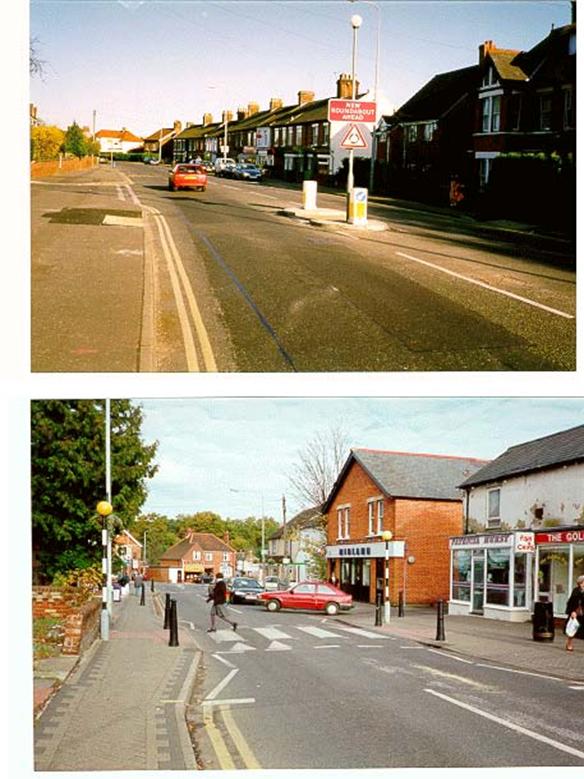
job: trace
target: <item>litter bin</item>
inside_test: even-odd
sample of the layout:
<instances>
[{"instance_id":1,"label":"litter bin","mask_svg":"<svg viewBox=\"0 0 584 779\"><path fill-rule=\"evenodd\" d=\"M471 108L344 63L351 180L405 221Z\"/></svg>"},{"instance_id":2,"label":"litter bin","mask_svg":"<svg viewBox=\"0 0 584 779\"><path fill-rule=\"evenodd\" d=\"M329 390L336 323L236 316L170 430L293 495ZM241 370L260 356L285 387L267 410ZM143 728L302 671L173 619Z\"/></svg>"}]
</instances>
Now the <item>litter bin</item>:
<instances>
[{"instance_id":1,"label":"litter bin","mask_svg":"<svg viewBox=\"0 0 584 779\"><path fill-rule=\"evenodd\" d=\"M553 609L553 604L548 602L536 602L534 605L534 611L532 619L533 631L533 641L553 641L555 632Z\"/></svg>"},{"instance_id":2,"label":"litter bin","mask_svg":"<svg viewBox=\"0 0 584 779\"><path fill-rule=\"evenodd\" d=\"M122 589L120 585L116 583L116 584L113 585L112 590L113 598L113 602L120 602L121 600Z\"/></svg>"}]
</instances>

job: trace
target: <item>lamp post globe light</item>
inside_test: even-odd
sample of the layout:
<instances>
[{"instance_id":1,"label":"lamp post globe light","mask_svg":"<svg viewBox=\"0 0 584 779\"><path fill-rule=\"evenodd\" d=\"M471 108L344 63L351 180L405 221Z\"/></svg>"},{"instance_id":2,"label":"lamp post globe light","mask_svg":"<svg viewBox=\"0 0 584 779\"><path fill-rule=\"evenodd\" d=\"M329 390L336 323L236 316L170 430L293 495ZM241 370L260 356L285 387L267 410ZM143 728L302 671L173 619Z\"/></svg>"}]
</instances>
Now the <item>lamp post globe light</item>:
<instances>
[{"instance_id":1,"label":"lamp post globe light","mask_svg":"<svg viewBox=\"0 0 584 779\"><path fill-rule=\"evenodd\" d=\"M106 641L109 640L109 622L108 599L108 574L109 570L108 561L108 536L107 519L112 513L113 509L111 504L107 501L103 500L98 503L95 510L102 519L102 598L100 622L100 632L102 640Z\"/></svg>"},{"instance_id":2,"label":"lamp post globe light","mask_svg":"<svg viewBox=\"0 0 584 779\"><path fill-rule=\"evenodd\" d=\"M391 616L390 613L389 581L389 543L393 537L393 532L386 530L382 532L381 537L385 544L385 559L384 582L384 623L389 625Z\"/></svg>"}]
</instances>

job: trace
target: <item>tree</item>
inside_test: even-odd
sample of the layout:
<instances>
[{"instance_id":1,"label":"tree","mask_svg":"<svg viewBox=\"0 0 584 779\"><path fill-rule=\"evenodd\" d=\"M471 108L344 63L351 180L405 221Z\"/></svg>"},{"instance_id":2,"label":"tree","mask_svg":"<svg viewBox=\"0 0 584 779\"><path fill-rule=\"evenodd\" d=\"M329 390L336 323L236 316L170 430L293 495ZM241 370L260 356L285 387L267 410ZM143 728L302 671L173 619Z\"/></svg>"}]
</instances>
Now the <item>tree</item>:
<instances>
[{"instance_id":1,"label":"tree","mask_svg":"<svg viewBox=\"0 0 584 779\"><path fill-rule=\"evenodd\" d=\"M146 556L147 562L151 565L158 565L164 551L179 541L180 537L173 530L171 526L170 521L167 517L152 513L147 515L142 515L133 523L129 529L132 534L138 541L143 542L146 537Z\"/></svg>"},{"instance_id":2,"label":"tree","mask_svg":"<svg viewBox=\"0 0 584 779\"><path fill-rule=\"evenodd\" d=\"M38 76L42 79L44 77L46 62L40 58L38 53L39 41L37 37L30 40L29 51L29 72L32 77Z\"/></svg>"},{"instance_id":3,"label":"tree","mask_svg":"<svg viewBox=\"0 0 584 779\"><path fill-rule=\"evenodd\" d=\"M65 140L65 134L60 128L53 126L37 126L31 128L30 133L31 159L37 161L45 161L57 159Z\"/></svg>"},{"instance_id":4,"label":"tree","mask_svg":"<svg viewBox=\"0 0 584 779\"><path fill-rule=\"evenodd\" d=\"M104 402L92 400L43 400L33 401L31 411L32 442L31 447L32 537L39 578L50 581L56 573L90 566L101 559L100 521L95 512L96 504L105 497L105 435ZM120 523L127 526L137 514L146 497L146 483L157 471L154 459L158 443L146 444L141 440L142 409L128 400L116 400L111 402L111 435L112 503Z\"/></svg>"},{"instance_id":5,"label":"tree","mask_svg":"<svg viewBox=\"0 0 584 779\"><path fill-rule=\"evenodd\" d=\"M313 436L298 453L298 461L293 467L289 480L294 495L301 504L308 506L319 506L324 502L330 493L335 482L349 453L349 439L347 433L339 426L332 426L325 430L317 431Z\"/></svg>"},{"instance_id":6,"label":"tree","mask_svg":"<svg viewBox=\"0 0 584 779\"><path fill-rule=\"evenodd\" d=\"M79 158L87 156L88 152L88 141L77 123L73 121L73 124L68 127L65 134L64 147L65 152Z\"/></svg>"}]
</instances>

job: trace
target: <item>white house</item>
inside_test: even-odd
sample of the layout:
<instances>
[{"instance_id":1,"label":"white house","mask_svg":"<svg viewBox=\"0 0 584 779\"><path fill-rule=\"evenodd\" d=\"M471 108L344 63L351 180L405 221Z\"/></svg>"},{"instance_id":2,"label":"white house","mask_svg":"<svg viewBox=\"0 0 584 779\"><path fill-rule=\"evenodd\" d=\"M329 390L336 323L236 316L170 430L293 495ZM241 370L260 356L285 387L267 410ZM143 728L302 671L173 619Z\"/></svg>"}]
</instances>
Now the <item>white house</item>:
<instances>
[{"instance_id":1,"label":"white house","mask_svg":"<svg viewBox=\"0 0 584 779\"><path fill-rule=\"evenodd\" d=\"M128 131L125 127L120 130L99 130L95 136L100 146L100 153L128 153L132 151L143 147L143 139Z\"/></svg>"},{"instance_id":2,"label":"white house","mask_svg":"<svg viewBox=\"0 0 584 779\"><path fill-rule=\"evenodd\" d=\"M304 510L298 514L272 534L268 540L268 556L278 567L277 575L297 581L309 578L313 575L313 560L319 549L323 548L323 556L326 539L326 535L323 524L324 519L321 510L322 506L316 506Z\"/></svg>"},{"instance_id":3,"label":"white house","mask_svg":"<svg viewBox=\"0 0 584 779\"><path fill-rule=\"evenodd\" d=\"M465 493L465 536L450 539L451 555L451 586L450 613L475 613L494 618L516 620L529 620L534 601L553 602L554 614L563 614L567 599L579 575L584 574L584 425L570 429L512 447L464 481L461 487Z\"/></svg>"}]
</instances>

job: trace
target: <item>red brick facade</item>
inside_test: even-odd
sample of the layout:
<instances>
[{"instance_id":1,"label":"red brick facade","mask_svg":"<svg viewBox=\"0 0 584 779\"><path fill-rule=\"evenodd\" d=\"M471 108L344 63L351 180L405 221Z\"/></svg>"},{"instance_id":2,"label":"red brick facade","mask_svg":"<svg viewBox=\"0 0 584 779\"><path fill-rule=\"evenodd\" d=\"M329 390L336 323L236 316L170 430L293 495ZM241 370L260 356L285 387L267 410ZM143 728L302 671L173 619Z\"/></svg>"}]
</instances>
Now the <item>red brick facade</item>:
<instances>
[{"instance_id":1,"label":"red brick facade","mask_svg":"<svg viewBox=\"0 0 584 779\"><path fill-rule=\"evenodd\" d=\"M376 497L383 498L383 529L393 532L393 541L405 541L405 555L401 558L392 558L390 562L390 601L397 604L399 591L406 589L406 601L411 604L432 604L438 599L449 599L449 536L463 533L463 515L462 500L430 500L388 497L382 494L380 489L358 463L353 461L327 512L327 545L365 543L379 540L368 535L369 529L368 500ZM338 540L337 508L350 504L350 531L348 540ZM376 566L378 576L384 560L371 559L371 573L369 585L369 602L375 602L376 586ZM334 572L336 580L345 588L341 575L341 559L329 559L328 564L328 577ZM413 557L413 563L406 562Z\"/></svg>"}]
</instances>

